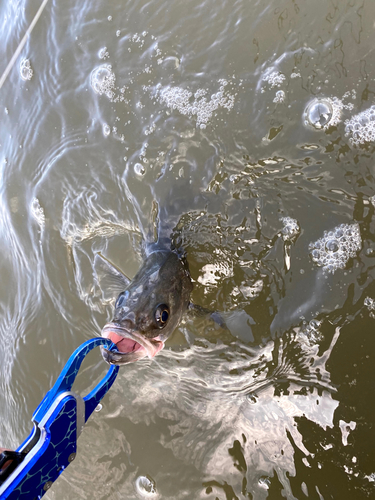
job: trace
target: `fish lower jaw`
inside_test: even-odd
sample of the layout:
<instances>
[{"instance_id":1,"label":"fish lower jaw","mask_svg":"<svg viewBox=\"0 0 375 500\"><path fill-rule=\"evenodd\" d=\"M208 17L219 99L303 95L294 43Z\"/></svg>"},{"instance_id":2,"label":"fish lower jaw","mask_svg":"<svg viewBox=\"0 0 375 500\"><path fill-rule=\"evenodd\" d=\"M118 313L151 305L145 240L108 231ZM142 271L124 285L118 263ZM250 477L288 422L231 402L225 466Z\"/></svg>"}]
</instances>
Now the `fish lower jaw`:
<instances>
[{"instance_id":1,"label":"fish lower jaw","mask_svg":"<svg viewBox=\"0 0 375 500\"><path fill-rule=\"evenodd\" d=\"M104 348L101 349L104 359L111 364L124 364L130 362L136 361L146 356L150 358L154 357L164 346L164 342L160 340L148 339L136 336L130 332L122 331L118 333L112 329L110 323L102 329L102 336L112 341L116 345L117 351L109 351Z\"/></svg>"}]
</instances>

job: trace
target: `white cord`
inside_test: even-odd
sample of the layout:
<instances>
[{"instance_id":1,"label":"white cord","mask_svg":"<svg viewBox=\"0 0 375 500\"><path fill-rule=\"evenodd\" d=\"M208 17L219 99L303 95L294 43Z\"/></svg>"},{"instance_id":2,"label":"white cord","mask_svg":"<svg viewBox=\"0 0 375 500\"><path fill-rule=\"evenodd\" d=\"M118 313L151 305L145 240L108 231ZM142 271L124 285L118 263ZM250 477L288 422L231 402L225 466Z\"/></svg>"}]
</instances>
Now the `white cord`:
<instances>
[{"instance_id":1,"label":"white cord","mask_svg":"<svg viewBox=\"0 0 375 500\"><path fill-rule=\"evenodd\" d=\"M43 0L43 1L26 32L7 66L3 74L0 79L0 89L1 89L8 75L15 63L28 38L32 31L46 5L49 0Z\"/></svg>"}]
</instances>

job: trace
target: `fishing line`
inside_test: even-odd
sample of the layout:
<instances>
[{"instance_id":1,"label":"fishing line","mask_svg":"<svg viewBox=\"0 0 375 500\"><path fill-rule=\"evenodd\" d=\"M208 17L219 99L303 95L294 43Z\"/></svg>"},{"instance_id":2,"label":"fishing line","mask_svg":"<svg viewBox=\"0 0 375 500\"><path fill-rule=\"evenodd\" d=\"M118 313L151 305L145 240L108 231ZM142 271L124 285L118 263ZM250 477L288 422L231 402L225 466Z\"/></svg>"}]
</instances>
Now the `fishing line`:
<instances>
[{"instance_id":1,"label":"fishing line","mask_svg":"<svg viewBox=\"0 0 375 500\"><path fill-rule=\"evenodd\" d=\"M23 48L34 27L43 11L48 1L49 0L43 0L43 1L32 21L27 30L24 36L18 46L15 52L7 66L3 74L0 79L0 89L1 89L8 75L15 63L15 62Z\"/></svg>"}]
</instances>

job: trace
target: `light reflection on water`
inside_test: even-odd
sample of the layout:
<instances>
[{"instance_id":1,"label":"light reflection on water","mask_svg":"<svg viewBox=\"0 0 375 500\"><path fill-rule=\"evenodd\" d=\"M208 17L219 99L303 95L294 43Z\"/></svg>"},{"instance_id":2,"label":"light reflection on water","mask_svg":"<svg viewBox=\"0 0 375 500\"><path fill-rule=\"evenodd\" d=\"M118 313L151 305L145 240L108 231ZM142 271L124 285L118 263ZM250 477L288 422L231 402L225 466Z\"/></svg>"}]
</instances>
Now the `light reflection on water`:
<instances>
[{"instance_id":1,"label":"light reflection on water","mask_svg":"<svg viewBox=\"0 0 375 500\"><path fill-rule=\"evenodd\" d=\"M30 416L76 346L100 332L112 309L95 282L93 258L99 250L132 277L142 263L142 238L151 238L157 229L186 250L194 285L193 301L223 314L230 330L225 331L198 317L185 320L158 358L123 367L100 412L94 414L80 439L78 457L45 497L50 498L209 498L371 498L374 494L374 447L372 442L373 318L366 304L375 297L373 279L374 229L373 129L371 124L374 5L360 2L217 2L60 2L49 1L0 91L0 233L2 253L0 297L0 445L15 448L30 431ZM350 259L330 274L315 265L308 248L328 231L358 223L360 238ZM40 5L33 2L4 3L0 8L3 72ZM320 107L311 118L318 127L304 124L312 102L327 103L328 115ZM84 373L98 377L97 359ZM335 246L326 249L335 260ZM298 228L287 238L287 227Z\"/></svg>"}]
</instances>

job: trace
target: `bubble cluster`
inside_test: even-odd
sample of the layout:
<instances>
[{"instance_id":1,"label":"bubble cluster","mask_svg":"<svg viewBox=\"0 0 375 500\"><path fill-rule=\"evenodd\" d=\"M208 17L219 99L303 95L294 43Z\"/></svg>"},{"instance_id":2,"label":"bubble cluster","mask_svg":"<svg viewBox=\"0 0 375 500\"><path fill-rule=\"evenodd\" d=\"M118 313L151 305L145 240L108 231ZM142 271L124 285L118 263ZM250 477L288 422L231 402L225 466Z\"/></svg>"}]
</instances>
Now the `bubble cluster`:
<instances>
[{"instance_id":1,"label":"bubble cluster","mask_svg":"<svg viewBox=\"0 0 375 500\"><path fill-rule=\"evenodd\" d=\"M320 330L321 324L322 326L322 321L316 320L318 319L314 319L306 323L305 321L302 327L297 333L296 340L308 347L312 347L322 341L324 338Z\"/></svg>"},{"instance_id":2,"label":"bubble cluster","mask_svg":"<svg viewBox=\"0 0 375 500\"><path fill-rule=\"evenodd\" d=\"M271 88L278 87L282 86L281 85L285 80L286 79L285 75L277 71L273 71L263 76L263 81L265 81L269 84Z\"/></svg>"},{"instance_id":3,"label":"bubble cluster","mask_svg":"<svg viewBox=\"0 0 375 500\"><path fill-rule=\"evenodd\" d=\"M94 69L91 74L91 86L96 93L100 95L106 95L109 99L113 99L116 79L115 74L113 73L111 65L102 65Z\"/></svg>"},{"instance_id":4,"label":"bubble cluster","mask_svg":"<svg viewBox=\"0 0 375 500\"><path fill-rule=\"evenodd\" d=\"M333 273L338 269L343 269L350 258L354 258L361 247L361 238L358 222L351 224L342 224L329 232L325 231L323 237L318 240L314 243L310 243L309 248L312 259L318 266L322 266L327 271Z\"/></svg>"},{"instance_id":5,"label":"bubble cluster","mask_svg":"<svg viewBox=\"0 0 375 500\"><path fill-rule=\"evenodd\" d=\"M353 145L357 146L361 144L365 144L367 142L371 142L375 141L375 104L369 108L354 116L349 120L345 120L345 130L346 136L350 136L350 141Z\"/></svg>"},{"instance_id":6,"label":"bubble cluster","mask_svg":"<svg viewBox=\"0 0 375 500\"><path fill-rule=\"evenodd\" d=\"M375 311L375 300L370 297L366 297L364 300L364 304L367 309L369 310L371 319L372 318L375 318L375 315L373 311Z\"/></svg>"},{"instance_id":7,"label":"bubble cluster","mask_svg":"<svg viewBox=\"0 0 375 500\"><path fill-rule=\"evenodd\" d=\"M158 99L160 103L164 103L172 110L177 110L183 115L190 117L195 117L197 126L204 129L214 113L219 107L230 110L234 107L234 96L225 91L225 87L229 84L226 80L221 79L219 82L220 86L218 92L210 96L210 101L206 96L208 91L204 89L198 89L194 94L189 90L178 87L167 87L158 91Z\"/></svg>"},{"instance_id":8,"label":"bubble cluster","mask_svg":"<svg viewBox=\"0 0 375 500\"><path fill-rule=\"evenodd\" d=\"M280 218L280 220L283 224L284 226L281 232L283 237L284 241L288 241L287 240L291 241L296 238L299 234L300 232L300 228L298 223L296 220L289 217L284 217Z\"/></svg>"},{"instance_id":9,"label":"bubble cluster","mask_svg":"<svg viewBox=\"0 0 375 500\"><path fill-rule=\"evenodd\" d=\"M31 80L31 79L33 75L33 69L31 68L31 64L29 60L27 59L23 59L20 64L20 72L21 78L25 81Z\"/></svg>"},{"instance_id":10,"label":"bubble cluster","mask_svg":"<svg viewBox=\"0 0 375 500\"><path fill-rule=\"evenodd\" d=\"M151 134L156 130L156 126L155 122L152 122L150 126L145 129L145 132L144 132L146 136Z\"/></svg>"},{"instance_id":11,"label":"bubble cluster","mask_svg":"<svg viewBox=\"0 0 375 500\"><path fill-rule=\"evenodd\" d=\"M280 103L284 102L285 98L285 92L281 90L277 91L274 99L273 100L274 103Z\"/></svg>"}]
</instances>

